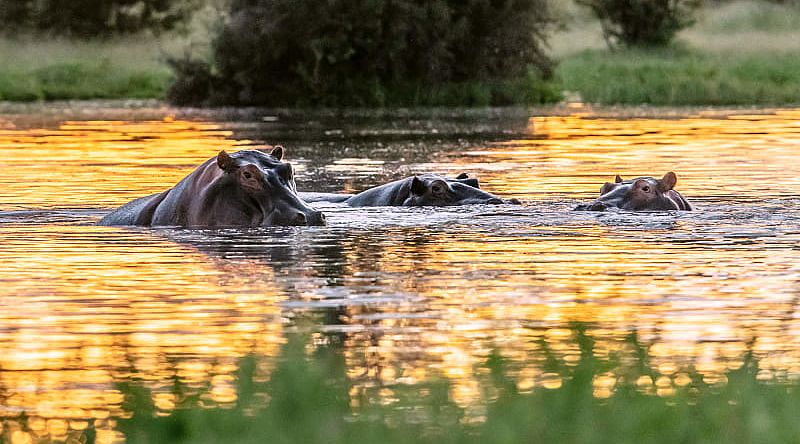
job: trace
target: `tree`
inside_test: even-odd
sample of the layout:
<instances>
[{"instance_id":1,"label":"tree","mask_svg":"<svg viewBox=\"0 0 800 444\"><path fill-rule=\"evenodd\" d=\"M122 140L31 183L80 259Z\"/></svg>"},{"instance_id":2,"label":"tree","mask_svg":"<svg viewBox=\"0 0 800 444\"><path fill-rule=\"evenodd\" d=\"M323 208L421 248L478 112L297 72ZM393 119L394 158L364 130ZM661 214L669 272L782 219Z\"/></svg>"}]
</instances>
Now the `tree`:
<instances>
[{"instance_id":1,"label":"tree","mask_svg":"<svg viewBox=\"0 0 800 444\"><path fill-rule=\"evenodd\" d=\"M577 0L577 2L590 8L596 16L600 19L605 37L610 46L623 45L630 47L647 46L665 46L672 40L678 31L693 24L694 20L692 14L699 6L700 0Z\"/></svg>"},{"instance_id":2,"label":"tree","mask_svg":"<svg viewBox=\"0 0 800 444\"><path fill-rule=\"evenodd\" d=\"M515 79L527 76L534 69L542 78L552 75L552 65L543 50L546 35L553 21L545 0L233 0L230 9L230 18L215 41L213 62L206 66L213 79L206 100L215 103L277 105L315 104L330 105L380 105L392 100L387 96L415 93L420 87L433 88L447 84ZM173 101L184 102L181 91L196 91L208 82L208 76L199 72L197 62L175 61L177 80L170 93Z\"/></svg>"}]
</instances>

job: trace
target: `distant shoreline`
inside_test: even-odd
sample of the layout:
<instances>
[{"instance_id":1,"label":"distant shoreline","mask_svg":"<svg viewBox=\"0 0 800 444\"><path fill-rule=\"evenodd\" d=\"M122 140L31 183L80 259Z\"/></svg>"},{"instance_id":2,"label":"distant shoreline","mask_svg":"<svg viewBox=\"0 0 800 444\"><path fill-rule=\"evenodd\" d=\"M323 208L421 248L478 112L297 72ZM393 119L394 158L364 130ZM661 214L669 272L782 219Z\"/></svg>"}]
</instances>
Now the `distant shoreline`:
<instances>
[{"instance_id":1,"label":"distant shoreline","mask_svg":"<svg viewBox=\"0 0 800 444\"><path fill-rule=\"evenodd\" d=\"M671 119L676 118L699 117L718 118L732 116L773 114L777 112L800 110L800 105L778 106L745 105L731 106L696 105L688 106L618 105L600 105L571 102L531 106L483 107L417 107L395 108L286 108L264 107L186 107L174 106L162 100L152 99L91 99L26 102L0 101L0 116L25 114L57 118L81 118L101 116L108 118L163 119L166 115L173 118L276 121L298 118L433 118L464 117L481 119L523 118L533 116L564 116L579 115L588 117L641 118Z\"/></svg>"}]
</instances>

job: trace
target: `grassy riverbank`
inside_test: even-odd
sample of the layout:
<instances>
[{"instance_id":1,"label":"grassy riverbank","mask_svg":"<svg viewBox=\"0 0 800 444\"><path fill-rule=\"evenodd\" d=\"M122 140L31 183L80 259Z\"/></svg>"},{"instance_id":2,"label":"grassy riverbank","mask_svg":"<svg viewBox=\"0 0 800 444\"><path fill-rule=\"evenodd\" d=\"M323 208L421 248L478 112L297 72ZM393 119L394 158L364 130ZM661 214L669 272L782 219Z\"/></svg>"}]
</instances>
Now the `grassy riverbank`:
<instances>
[{"instance_id":1,"label":"grassy riverbank","mask_svg":"<svg viewBox=\"0 0 800 444\"><path fill-rule=\"evenodd\" d=\"M585 102L607 104L697 105L800 105L800 4L776 4L763 1L735 1L719 4L710 3L698 12L696 24L680 33L673 47L665 49L620 49L613 51L606 48L599 24L578 7L566 8L563 13L568 18L567 29L552 38L554 55L559 64L557 71L558 80L563 89L576 94Z\"/></svg>"},{"instance_id":2,"label":"grassy riverbank","mask_svg":"<svg viewBox=\"0 0 800 444\"><path fill-rule=\"evenodd\" d=\"M130 443L295 442L353 443L518 443L522 442L571 443L662 443L693 442L716 443L792 442L800 433L795 414L800 408L800 387L795 383L760 382L756 361L746 360L741 368L704 381L698 373L663 375L648 367L646 353L642 350L621 360L603 361L593 358L590 338L578 335L582 359L569 365L553 357L549 371L561 374L562 381L548 389L540 387L522 394L511 370L498 357L490 357L480 377L482 381L476 395L494 398L484 407L459 406L453 399L453 387L446 383L406 386L399 384L371 388L366 396L347 376L341 354L323 348L310 357L300 343L290 343L270 377L253 377L258 368L252 360L245 360L238 381L238 404L225 409L191 408L179 410L168 416L158 415L145 390L127 388L129 406L133 408L134 416L120 424Z\"/></svg>"},{"instance_id":3,"label":"grassy riverbank","mask_svg":"<svg viewBox=\"0 0 800 444\"><path fill-rule=\"evenodd\" d=\"M0 40L0 60L8 60L12 63L0 63L0 100L21 101L80 99L162 98L172 76L168 67L161 61L162 57L157 43L150 38L100 42L55 41L26 38L15 40Z\"/></svg>"},{"instance_id":4,"label":"grassy riverbank","mask_svg":"<svg viewBox=\"0 0 800 444\"><path fill-rule=\"evenodd\" d=\"M552 56L559 63L553 80L545 85L535 78L507 82L456 84L433 89L423 86L408 85L395 91L382 91L380 102L387 106L432 105L475 106L554 102L561 99L560 91L567 92L566 98L599 104L706 105L800 105L800 6L751 0L708 6L699 12L697 24L681 33L673 48L658 50L607 50L599 25L584 9L572 5L560 11L567 27L550 38ZM76 99L163 98L173 76L165 62L166 54L178 54L186 38L148 36L115 41L93 42L53 41L38 39L0 40L0 60L8 60L14 63L0 63L0 100L21 101ZM208 51L200 46L192 51Z\"/></svg>"},{"instance_id":5,"label":"grassy riverbank","mask_svg":"<svg viewBox=\"0 0 800 444\"><path fill-rule=\"evenodd\" d=\"M610 53L605 51L589 50L564 59L557 70L564 88L578 93L584 102L605 104L698 105L780 105L800 103L800 52L781 56L774 54L748 54L706 53L694 50L672 50L658 51L628 50Z\"/></svg>"}]
</instances>

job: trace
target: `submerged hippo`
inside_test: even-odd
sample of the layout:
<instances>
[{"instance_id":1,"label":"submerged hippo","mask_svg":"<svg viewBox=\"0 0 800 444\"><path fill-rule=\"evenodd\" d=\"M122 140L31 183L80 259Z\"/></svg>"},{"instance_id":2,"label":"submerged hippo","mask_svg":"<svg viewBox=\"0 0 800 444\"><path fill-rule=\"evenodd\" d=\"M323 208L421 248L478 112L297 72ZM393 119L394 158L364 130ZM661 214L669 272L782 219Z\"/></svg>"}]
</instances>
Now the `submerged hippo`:
<instances>
[{"instance_id":1,"label":"submerged hippo","mask_svg":"<svg viewBox=\"0 0 800 444\"><path fill-rule=\"evenodd\" d=\"M629 180L623 180L618 174L615 179L615 183L606 182L601 188L600 197L590 204L578 205L574 210L602 211L613 207L633 211L647 211L692 210L691 205L681 194L673 189L677 181L675 173L669 172L660 179L656 179L652 177L641 177Z\"/></svg>"},{"instance_id":2,"label":"submerged hippo","mask_svg":"<svg viewBox=\"0 0 800 444\"><path fill-rule=\"evenodd\" d=\"M284 149L278 145L269 154L256 150L244 150L229 154L222 150L215 158L208 160L169 190L134 200L105 216L98 224L103 225L184 226L245 226L324 225L325 221L323 214L308 206L297 194L291 165L281 161Z\"/></svg>"},{"instance_id":3,"label":"submerged hippo","mask_svg":"<svg viewBox=\"0 0 800 444\"><path fill-rule=\"evenodd\" d=\"M479 188L478 180L463 173L454 179L451 179L436 175L420 175L405 178L372 188L357 194L311 193L298 193L307 202L324 202L344 203L354 207L379 206L453 206L457 205L519 203L515 199L507 202Z\"/></svg>"}]
</instances>

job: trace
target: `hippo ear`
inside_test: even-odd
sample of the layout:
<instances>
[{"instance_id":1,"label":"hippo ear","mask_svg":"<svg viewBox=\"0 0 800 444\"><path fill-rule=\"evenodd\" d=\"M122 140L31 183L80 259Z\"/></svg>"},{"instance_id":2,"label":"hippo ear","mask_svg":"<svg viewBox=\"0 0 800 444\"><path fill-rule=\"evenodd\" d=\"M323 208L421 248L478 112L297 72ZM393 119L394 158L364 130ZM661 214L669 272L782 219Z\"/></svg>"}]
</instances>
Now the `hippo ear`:
<instances>
[{"instance_id":1,"label":"hippo ear","mask_svg":"<svg viewBox=\"0 0 800 444\"><path fill-rule=\"evenodd\" d=\"M412 194L419 195L423 195L425 192L427 188L424 182L416 176L414 176L412 180L411 186L411 190Z\"/></svg>"},{"instance_id":2,"label":"hippo ear","mask_svg":"<svg viewBox=\"0 0 800 444\"><path fill-rule=\"evenodd\" d=\"M673 189L677 182L677 177L674 172L669 172L664 175L662 179L658 181L658 188L662 193Z\"/></svg>"},{"instance_id":3,"label":"hippo ear","mask_svg":"<svg viewBox=\"0 0 800 444\"><path fill-rule=\"evenodd\" d=\"M615 183L619 183L623 182L623 180L622 178L618 173L615 178Z\"/></svg>"},{"instance_id":4,"label":"hippo ear","mask_svg":"<svg viewBox=\"0 0 800 444\"><path fill-rule=\"evenodd\" d=\"M615 184L609 183L611 182L607 182L601 187L600 192L600 194L601 196L609 192L614 188Z\"/></svg>"},{"instance_id":5,"label":"hippo ear","mask_svg":"<svg viewBox=\"0 0 800 444\"><path fill-rule=\"evenodd\" d=\"M457 176L456 179L456 180L460 180L467 179L469 178L468 174L464 172L463 172Z\"/></svg>"},{"instance_id":6,"label":"hippo ear","mask_svg":"<svg viewBox=\"0 0 800 444\"><path fill-rule=\"evenodd\" d=\"M218 153L217 159L217 163L218 167L224 171L228 171L233 165L233 160L230 156L226 151L223 150Z\"/></svg>"},{"instance_id":7,"label":"hippo ear","mask_svg":"<svg viewBox=\"0 0 800 444\"><path fill-rule=\"evenodd\" d=\"M481 189L480 188L479 182L477 178L466 178L468 179L464 179L460 180L460 182L477 189Z\"/></svg>"},{"instance_id":8,"label":"hippo ear","mask_svg":"<svg viewBox=\"0 0 800 444\"><path fill-rule=\"evenodd\" d=\"M278 160L282 160L284 153L284 148L280 145L278 145L274 147L270 153L271 156Z\"/></svg>"}]
</instances>

